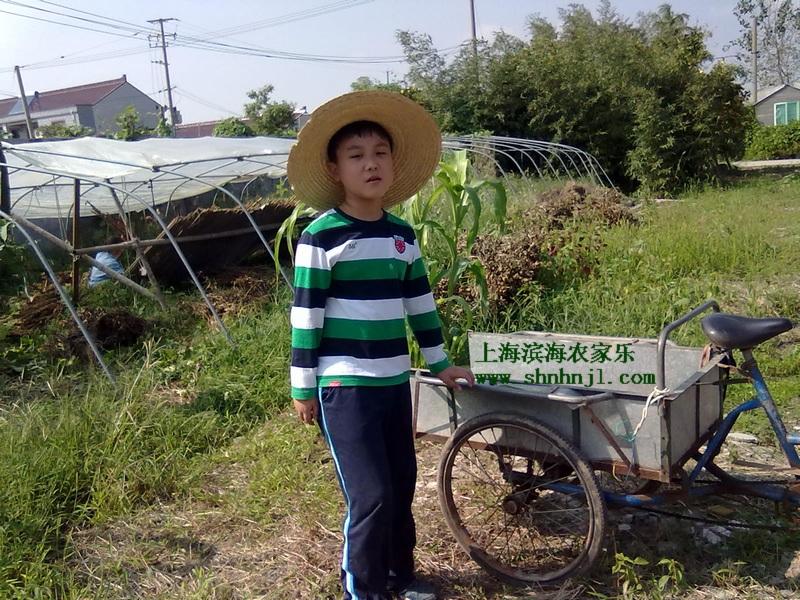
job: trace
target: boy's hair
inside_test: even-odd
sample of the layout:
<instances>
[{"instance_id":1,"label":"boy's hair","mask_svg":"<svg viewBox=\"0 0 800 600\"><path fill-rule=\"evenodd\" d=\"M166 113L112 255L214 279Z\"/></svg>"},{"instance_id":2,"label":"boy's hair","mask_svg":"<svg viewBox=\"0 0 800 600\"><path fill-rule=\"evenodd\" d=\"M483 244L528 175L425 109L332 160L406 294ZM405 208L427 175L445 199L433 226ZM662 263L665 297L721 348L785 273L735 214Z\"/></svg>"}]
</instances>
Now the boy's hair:
<instances>
[{"instance_id":1,"label":"boy's hair","mask_svg":"<svg viewBox=\"0 0 800 600\"><path fill-rule=\"evenodd\" d=\"M387 141L391 150L393 150L393 141L391 136L383 126L378 123L367 120L360 120L348 124L338 130L330 139L327 146L327 155L329 162L336 162L336 153L340 144L346 139L353 136L361 137L367 135L373 134L382 138Z\"/></svg>"}]
</instances>

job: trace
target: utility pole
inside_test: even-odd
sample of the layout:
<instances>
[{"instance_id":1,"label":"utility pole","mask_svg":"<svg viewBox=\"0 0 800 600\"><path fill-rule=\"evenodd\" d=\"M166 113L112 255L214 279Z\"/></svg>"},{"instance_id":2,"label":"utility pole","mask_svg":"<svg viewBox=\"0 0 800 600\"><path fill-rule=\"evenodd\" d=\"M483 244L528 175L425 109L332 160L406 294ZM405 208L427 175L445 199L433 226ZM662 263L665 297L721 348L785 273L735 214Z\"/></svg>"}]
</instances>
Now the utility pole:
<instances>
[{"instance_id":1,"label":"utility pole","mask_svg":"<svg viewBox=\"0 0 800 600\"><path fill-rule=\"evenodd\" d=\"M178 20L173 18L148 20L149 23L158 23L160 27L160 36L155 36L160 39L163 56L163 61L153 61L164 65L166 78L166 88L168 99L168 104L170 119L170 124L173 137L175 134L175 113L172 96L172 88L170 80L168 60L167 58L166 43L164 29L164 23L168 21ZM172 34L174 39L176 34Z\"/></svg>"},{"instance_id":2,"label":"utility pole","mask_svg":"<svg viewBox=\"0 0 800 600\"><path fill-rule=\"evenodd\" d=\"M18 82L27 125L28 136L30 140L34 140L34 130L26 95L24 89L23 83L19 66L15 66L14 68Z\"/></svg>"},{"instance_id":3,"label":"utility pole","mask_svg":"<svg viewBox=\"0 0 800 600\"><path fill-rule=\"evenodd\" d=\"M475 82L478 83L479 77L479 66L477 44L476 24L475 7L474 0L470 0L470 1L472 44L473 57L475 74Z\"/></svg>"},{"instance_id":4,"label":"utility pole","mask_svg":"<svg viewBox=\"0 0 800 600\"><path fill-rule=\"evenodd\" d=\"M757 19L753 15L751 23L751 41L752 63L752 97L753 105L757 104L758 98L757 99L758 88L758 75L757 70L758 66L757 57L758 46L757 37Z\"/></svg>"}]
</instances>

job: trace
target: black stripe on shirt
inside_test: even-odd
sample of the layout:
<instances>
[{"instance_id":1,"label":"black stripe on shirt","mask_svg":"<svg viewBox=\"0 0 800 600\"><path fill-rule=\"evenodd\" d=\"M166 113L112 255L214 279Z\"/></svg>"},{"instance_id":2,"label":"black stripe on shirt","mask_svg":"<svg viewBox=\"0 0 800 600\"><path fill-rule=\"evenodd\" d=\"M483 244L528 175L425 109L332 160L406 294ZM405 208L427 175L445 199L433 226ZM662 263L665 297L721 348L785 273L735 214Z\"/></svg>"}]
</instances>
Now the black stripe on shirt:
<instances>
[{"instance_id":1,"label":"black stripe on shirt","mask_svg":"<svg viewBox=\"0 0 800 600\"><path fill-rule=\"evenodd\" d=\"M324 289L312 288L296 287L293 306L311 309L314 308L325 308L327 299L329 295L328 291Z\"/></svg>"},{"instance_id":2,"label":"black stripe on shirt","mask_svg":"<svg viewBox=\"0 0 800 600\"><path fill-rule=\"evenodd\" d=\"M443 338L441 328L436 328L422 331L415 331L414 334L420 346L429 348L437 346L443 343Z\"/></svg>"},{"instance_id":3,"label":"black stripe on shirt","mask_svg":"<svg viewBox=\"0 0 800 600\"><path fill-rule=\"evenodd\" d=\"M423 275L414 279L408 280L404 280L402 286L402 294L404 298L414 298L431 292L429 282L427 276Z\"/></svg>"},{"instance_id":4,"label":"black stripe on shirt","mask_svg":"<svg viewBox=\"0 0 800 600\"><path fill-rule=\"evenodd\" d=\"M396 235L402 237L409 246L415 242L413 229L387 222L383 222L375 226L364 227L356 224L351 226L335 227L318 231L313 234L304 232L301 236L299 243L320 247L325 250L329 250L349 241L361 239L378 238L385 238L390 240Z\"/></svg>"},{"instance_id":5,"label":"black stripe on shirt","mask_svg":"<svg viewBox=\"0 0 800 600\"><path fill-rule=\"evenodd\" d=\"M403 291L403 287L399 279L392 279L354 280L338 280L334 279L331 283L328 294L331 297L344 299L361 300L372 300L393 299L402 298Z\"/></svg>"},{"instance_id":6,"label":"black stripe on shirt","mask_svg":"<svg viewBox=\"0 0 800 600\"><path fill-rule=\"evenodd\" d=\"M359 340L339 338L323 338L318 351L320 356L347 356L362 359L374 359L395 357L408 354L408 347L406 337L383 340Z\"/></svg>"}]
</instances>

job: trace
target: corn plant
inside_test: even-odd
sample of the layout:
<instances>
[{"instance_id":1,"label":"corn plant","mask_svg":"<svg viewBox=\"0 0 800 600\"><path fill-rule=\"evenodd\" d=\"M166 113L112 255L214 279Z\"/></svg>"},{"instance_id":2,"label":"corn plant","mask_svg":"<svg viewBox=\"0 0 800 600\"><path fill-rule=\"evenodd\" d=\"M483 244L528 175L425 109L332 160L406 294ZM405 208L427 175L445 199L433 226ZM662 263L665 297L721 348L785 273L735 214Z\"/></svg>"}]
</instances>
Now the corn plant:
<instances>
[{"instance_id":1,"label":"corn plant","mask_svg":"<svg viewBox=\"0 0 800 600\"><path fill-rule=\"evenodd\" d=\"M473 179L472 167L465 150L458 150L444 156L435 175L432 190L419 192L403 206L402 215L415 229L420 249L427 261L431 287L441 293L437 303L442 317L446 348L452 358L459 357L465 348L467 332L472 325L475 309L486 310L488 298L487 284L484 270L480 260L472 256L472 248L481 231L483 206L482 190L494 192L487 200L492 209L491 217L501 234L505 229L507 198L504 186L498 181ZM472 306L462 294L462 285L470 285L476 292L477 307Z\"/></svg>"},{"instance_id":2,"label":"corn plant","mask_svg":"<svg viewBox=\"0 0 800 600\"><path fill-rule=\"evenodd\" d=\"M280 269L279 259L281 244L285 239L285 244L290 256L294 261L294 250L293 241L297 233L297 221L302 218L315 215L317 211L298 202L292 212L283 222L277 231L274 240L274 249L273 253L276 279L279 277Z\"/></svg>"}]
</instances>

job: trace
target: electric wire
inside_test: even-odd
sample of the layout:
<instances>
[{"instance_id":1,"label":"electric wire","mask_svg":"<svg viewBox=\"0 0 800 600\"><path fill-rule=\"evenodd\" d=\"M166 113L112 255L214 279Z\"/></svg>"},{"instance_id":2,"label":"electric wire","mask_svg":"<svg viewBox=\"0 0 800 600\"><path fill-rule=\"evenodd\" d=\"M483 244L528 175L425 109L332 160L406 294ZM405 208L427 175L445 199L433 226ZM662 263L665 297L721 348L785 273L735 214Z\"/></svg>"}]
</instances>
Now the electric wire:
<instances>
[{"instance_id":1,"label":"electric wire","mask_svg":"<svg viewBox=\"0 0 800 600\"><path fill-rule=\"evenodd\" d=\"M144 33L149 33L149 30L141 26L117 25L105 21L101 21L78 16L56 11L50 9L39 7L14 0L0 0L5 4L16 6L76 20L87 23L99 25L120 31L126 31L133 35Z\"/></svg>"}]
</instances>

